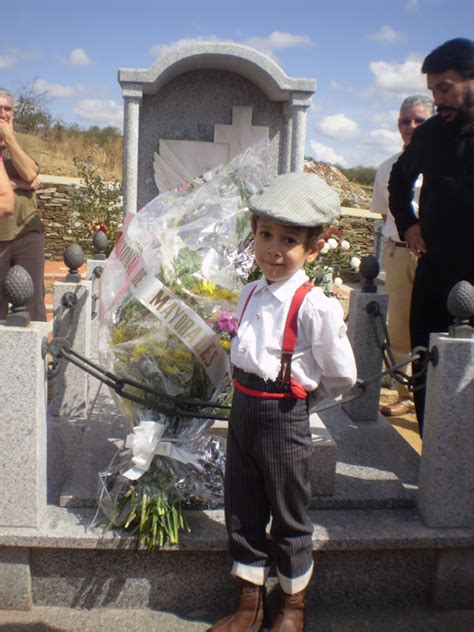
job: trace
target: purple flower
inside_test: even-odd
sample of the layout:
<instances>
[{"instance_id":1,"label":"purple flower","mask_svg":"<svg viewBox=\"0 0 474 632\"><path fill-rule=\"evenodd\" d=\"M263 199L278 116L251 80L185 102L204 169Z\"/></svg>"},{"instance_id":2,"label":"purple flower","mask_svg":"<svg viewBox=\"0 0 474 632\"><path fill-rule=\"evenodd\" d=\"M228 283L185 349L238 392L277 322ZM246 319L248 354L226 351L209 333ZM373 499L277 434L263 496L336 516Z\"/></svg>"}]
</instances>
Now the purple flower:
<instances>
[{"instance_id":1,"label":"purple flower","mask_svg":"<svg viewBox=\"0 0 474 632\"><path fill-rule=\"evenodd\" d=\"M230 336L235 336L237 332L237 319L236 315L232 312L228 311L221 311L216 314L216 325L219 331L224 331L228 332Z\"/></svg>"}]
</instances>

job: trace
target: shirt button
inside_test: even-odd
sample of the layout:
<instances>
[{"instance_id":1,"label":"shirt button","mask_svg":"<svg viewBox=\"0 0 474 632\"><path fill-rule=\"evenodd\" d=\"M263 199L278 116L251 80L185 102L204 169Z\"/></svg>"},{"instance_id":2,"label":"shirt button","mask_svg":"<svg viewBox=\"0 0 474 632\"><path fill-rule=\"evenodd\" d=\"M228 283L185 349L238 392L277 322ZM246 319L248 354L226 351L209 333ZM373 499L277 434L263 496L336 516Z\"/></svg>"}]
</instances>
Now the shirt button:
<instances>
[{"instance_id":1,"label":"shirt button","mask_svg":"<svg viewBox=\"0 0 474 632\"><path fill-rule=\"evenodd\" d=\"M257 313L255 317L256 319L260 319L260 315Z\"/></svg>"}]
</instances>

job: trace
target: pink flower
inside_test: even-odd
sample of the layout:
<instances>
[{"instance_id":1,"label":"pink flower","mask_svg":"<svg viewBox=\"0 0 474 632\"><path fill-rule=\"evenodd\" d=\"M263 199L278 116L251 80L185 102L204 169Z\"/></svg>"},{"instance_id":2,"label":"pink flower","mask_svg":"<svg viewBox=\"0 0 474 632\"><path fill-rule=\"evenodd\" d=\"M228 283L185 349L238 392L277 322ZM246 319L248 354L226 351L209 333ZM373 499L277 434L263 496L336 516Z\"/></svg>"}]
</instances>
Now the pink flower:
<instances>
[{"instance_id":1,"label":"pink flower","mask_svg":"<svg viewBox=\"0 0 474 632\"><path fill-rule=\"evenodd\" d=\"M219 331L224 331L228 332L230 336L234 336L237 332L237 319L236 315L232 312L228 311L221 311L216 314L216 325Z\"/></svg>"}]
</instances>

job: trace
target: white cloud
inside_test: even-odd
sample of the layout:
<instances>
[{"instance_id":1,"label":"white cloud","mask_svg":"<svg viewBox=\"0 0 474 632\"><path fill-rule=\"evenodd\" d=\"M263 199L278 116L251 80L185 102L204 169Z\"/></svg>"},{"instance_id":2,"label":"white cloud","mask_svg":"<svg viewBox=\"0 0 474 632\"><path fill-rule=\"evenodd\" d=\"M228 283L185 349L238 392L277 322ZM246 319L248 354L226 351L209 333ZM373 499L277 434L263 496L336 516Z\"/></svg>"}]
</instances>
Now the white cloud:
<instances>
[{"instance_id":1,"label":"white cloud","mask_svg":"<svg viewBox=\"0 0 474 632\"><path fill-rule=\"evenodd\" d=\"M0 69L9 68L13 67L20 61L33 60L38 58L38 54L33 52L28 52L23 50L17 49L10 49L9 51L1 55L0 56Z\"/></svg>"},{"instance_id":2,"label":"white cloud","mask_svg":"<svg viewBox=\"0 0 474 632\"><path fill-rule=\"evenodd\" d=\"M328 137L343 140L353 139L359 135L359 129L357 123L342 113L339 114L327 116L321 119L317 126L321 133Z\"/></svg>"},{"instance_id":3,"label":"white cloud","mask_svg":"<svg viewBox=\"0 0 474 632\"><path fill-rule=\"evenodd\" d=\"M310 107L308 111L308 114L315 116L319 114L324 111L325 107L324 104L313 96Z\"/></svg>"},{"instance_id":4,"label":"white cloud","mask_svg":"<svg viewBox=\"0 0 474 632\"><path fill-rule=\"evenodd\" d=\"M85 99L79 102L77 106L73 109L73 113L82 120L100 125L109 125L121 127L123 120L123 107L112 100Z\"/></svg>"},{"instance_id":5,"label":"white cloud","mask_svg":"<svg viewBox=\"0 0 474 632\"><path fill-rule=\"evenodd\" d=\"M310 37L305 35L297 35L284 32L274 31L266 37L259 38L259 37L248 38L240 42L240 43L257 49L273 58L275 50L291 48L302 46L311 46L313 43ZM191 45L197 43L211 42L236 43L233 40L223 39L213 35L194 38L183 38L168 44L155 44L149 49L149 53L156 58L161 57L166 54L187 45Z\"/></svg>"},{"instance_id":6,"label":"white cloud","mask_svg":"<svg viewBox=\"0 0 474 632\"><path fill-rule=\"evenodd\" d=\"M215 42L228 42L231 40L225 40L214 35L210 35L205 37L187 38L183 38L167 44L156 44L150 47L149 52L155 58L161 57L169 53L182 47L198 43Z\"/></svg>"},{"instance_id":7,"label":"white cloud","mask_svg":"<svg viewBox=\"0 0 474 632\"><path fill-rule=\"evenodd\" d=\"M400 32L395 30L388 25L383 25L376 33L370 34L367 37L370 39L390 44L400 41L404 39L404 35Z\"/></svg>"},{"instance_id":8,"label":"white cloud","mask_svg":"<svg viewBox=\"0 0 474 632\"><path fill-rule=\"evenodd\" d=\"M64 85L47 81L42 79L36 79L33 84L33 88L35 92L40 93L44 92L48 93L48 96L55 98L69 98L84 94L87 90L85 86L78 83L71 85Z\"/></svg>"},{"instance_id":9,"label":"white cloud","mask_svg":"<svg viewBox=\"0 0 474 632\"><path fill-rule=\"evenodd\" d=\"M313 156L316 160L333 164L338 164L344 167L347 163L344 157L338 154L330 147L320 143L314 140L310 140L310 144Z\"/></svg>"},{"instance_id":10,"label":"white cloud","mask_svg":"<svg viewBox=\"0 0 474 632\"><path fill-rule=\"evenodd\" d=\"M94 62L82 48L75 48L70 54L68 58L67 63L72 66L87 66L93 64Z\"/></svg>"},{"instance_id":11,"label":"white cloud","mask_svg":"<svg viewBox=\"0 0 474 632\"><path fill-rule=\"evenodd\" d=\"M12 54L3 54L5 55L0 55L0 69L14 67L17 61L17 57Z\"/></svg>"},{"instance_id":12,"label":"white cloud","mask_svg":"<svg viewBox=\"0 0 474 632\"><path fill-rule=\"evenodd\" d=\"M405 10L408 11L413 12L418 10L419 8L419 1L417 0L408 0L405 6Z\"/></svg>"},{"instance_id":13,"label":"white cloud","mask_svg":"<svg viewBox=\"0 0 474 632\"><path fill-rule=\"evenodd\" d=\"M248 46L255 48L268 55L273 56L276 50L299 47L302 46L312 46L313 44L311 37L304 35L297 35L285 32L274 31L266 37L262 38L255 37L244 40L242 43Z\"/></svg>"},{"instance_id":14,"label":"white cloud","mask_svg":"<svg viewBox=\"0 0 474 632\"><path fill-rule=\"evenodd\" d=\"M353 88L336 80L331 80L329 83L329 87L333 90L341 91L344 92L351 93L355 90Z\"/></svg>"},{"instance_id":15,"label":"white cloud","mask_svg":"<svg viewBox=\"0 0 474 632\"><path fill-rule=\"evenodd\" d=\"M399 114L399 110L388 110L390 111L380 112L374 113L371 117L372 122L379 128L386 129L393 131L393 130L397 129L397 123Z\"/></svg>"},{"instance_id":16,"label":"white cloud","mask_svg":"<svg viewBox=\"0 0 474 632\"><path fill-rule=\"evenodd\" d=\"M413 54L407 57L404 62L400 64L381 61L371 62L369 66L375 81L374 85L376 90L381 91L387 94L405 96L416 93L427 93L425 82L425 78L421 73L421 69L422 61L421 56Z\"/></svg>"}]
</instances>

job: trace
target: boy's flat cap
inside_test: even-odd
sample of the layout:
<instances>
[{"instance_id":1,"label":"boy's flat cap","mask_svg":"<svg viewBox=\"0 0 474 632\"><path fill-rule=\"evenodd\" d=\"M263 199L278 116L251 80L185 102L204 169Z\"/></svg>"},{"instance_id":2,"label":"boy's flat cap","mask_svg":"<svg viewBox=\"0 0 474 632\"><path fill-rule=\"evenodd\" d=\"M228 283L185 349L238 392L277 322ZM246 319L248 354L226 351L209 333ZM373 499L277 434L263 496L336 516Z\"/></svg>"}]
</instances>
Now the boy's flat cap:
<instances>
[{"instance_id":1,"label":"boy's flat cap","mask_svg":"<svg viewBox=\"0 0 474 632\"><path fill-rule=\"evenodd\" d=\"M270 184L252 196L249 202L249 208L257 215L282 224L312 227L329 224L340 215L340 206L338 194L325 181L315 174L309 173L296 173L292 172L277 176Z\"/></svg>"}]
</instances>

